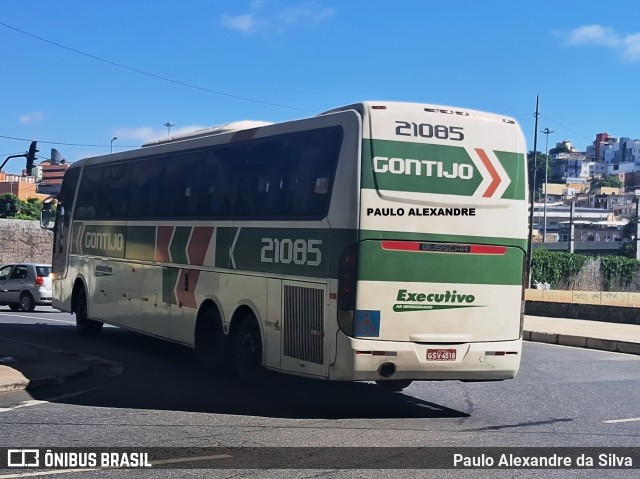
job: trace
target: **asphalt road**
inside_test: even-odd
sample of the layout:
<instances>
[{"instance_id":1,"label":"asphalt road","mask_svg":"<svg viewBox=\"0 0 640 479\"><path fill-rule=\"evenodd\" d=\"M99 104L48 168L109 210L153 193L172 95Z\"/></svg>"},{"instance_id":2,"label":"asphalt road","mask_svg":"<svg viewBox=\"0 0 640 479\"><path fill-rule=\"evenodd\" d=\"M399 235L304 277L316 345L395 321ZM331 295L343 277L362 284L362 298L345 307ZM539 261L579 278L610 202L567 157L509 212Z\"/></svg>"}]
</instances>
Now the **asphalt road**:
<instances>
[{"instance_id":1,"label":"asphalt road","mask_svg":"<svg viewBox=\"0 0 640 479\"><path fill-rule=\"evenodd\" d=\"M105 328L99 338L87 339L76 336L71 315L44 308L31 313L15 313L0 307L0 336L97 356L124 365L119 377L84 378L59 386L37 390L30 398L25 394L0 394L0 447L60 447L65 446L124 447L305 446L470 447L601 447L640 446L640 356L525 342L522 368L515 380L488 383L434 382L415 383L402 393L383 393L372 384L339 384L273 375L273 387L257 391L242 387L231 378L205 373L197 369L189 349L115 328ZM637 471L442 471L436 477L636 477ZM244 472L240 477L285 477L389 477L389 471L330 471L319 475L317 471L279 471ZM135 477L236 477L229 471L177 470L154 476L152 471L136 471ZM71 474L75 477L125 477L126 471L98 471ZM401 477L435 477L423 471L404 471ZM0 473L0 478L17 477Z\"/></svg>"}]
</instances>

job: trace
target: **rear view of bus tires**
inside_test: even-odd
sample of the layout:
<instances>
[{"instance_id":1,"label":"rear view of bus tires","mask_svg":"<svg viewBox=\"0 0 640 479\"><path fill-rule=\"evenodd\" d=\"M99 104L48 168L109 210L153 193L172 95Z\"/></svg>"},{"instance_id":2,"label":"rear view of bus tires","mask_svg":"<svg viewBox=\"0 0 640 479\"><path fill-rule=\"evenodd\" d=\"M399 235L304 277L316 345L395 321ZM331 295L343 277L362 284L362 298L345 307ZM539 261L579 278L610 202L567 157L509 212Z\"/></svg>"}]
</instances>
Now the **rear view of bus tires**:
<instances>
[{"instance_id":1,"label":"rear view of bus tires","mask_svg":"<svg viewBox=\"0 0 640 479\"><path fill-rule=\"evenodd\" d=\"M262 342L258 324L254 316L249 313L245 313L242 318L238 318L240 322L232 338L233 356L232 354L234 368L240 382L246 385L262 386L265 378L265 372L262 366Z\"/></svg>"},{"instance_id":2,"label":"rear view of bus tires","mask_svg":"<svg viewBox=\"0 0 640 479\"><path fill-rule=\"evenodd\" d=\"M84 287L80 287L74 296L74 306L73 311L75 312L76 318L77 331L81 336L90 337L98 335L101 331L103 326L103 322L96 321L88 318L88 305L86 292Z\"/></svg>"},{"instance_id":3,"label":"rear view of bus tires","mask_svg":"<svg viewBox=\"0 0 640 479\"><path fill-rule=\"evenodd\" d=\"M405 379L399 379L395 380L382 380L376 381L376 384L382 389L386 391L393 392L398 392L403 390L411 384L413 380Z\"/></svg>"},{"instance_id":4,"label":"rear view of bus tires","mask_svg":"<svg viewBox=\"0 0 640 479\"><path fill-rule=\"evenodd\" d=\"M206 305L200 312L198 316L195 335L195 352L197 360L201 367L207 371L214 371L221 370L224 363L225 354L227 351L227 343L222 328L221 318L217 308L213 305Z\"/></svg>"}]
</instances>

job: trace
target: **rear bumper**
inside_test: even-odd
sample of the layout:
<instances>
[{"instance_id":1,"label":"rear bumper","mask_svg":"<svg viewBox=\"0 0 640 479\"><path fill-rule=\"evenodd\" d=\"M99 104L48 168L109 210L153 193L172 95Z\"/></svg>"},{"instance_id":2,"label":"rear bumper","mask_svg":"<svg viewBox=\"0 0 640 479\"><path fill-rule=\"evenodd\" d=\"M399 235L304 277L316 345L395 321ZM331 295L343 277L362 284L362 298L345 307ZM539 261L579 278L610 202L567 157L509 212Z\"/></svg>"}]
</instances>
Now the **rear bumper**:
<instances>
[{"instance_id":1,"label":"rear bumper","mask_svg":"<svg viewBox=\"0 0 640 479\"><path fill-rule=\"evenodd\" d=\"M37 305L48 305L48 306L52 305L52 291L42 288L33 294L35 301Z\"/></svg>"},{"instance_id":2,"label":"rear bumper","mask_svg":"<svg viewBox=\"0 0 640 479\"><path fill-rule=\"evenodd\" d=\"M520 364L522 348L522 340L471 343L451 345L439 344L426 344L409 342L375 341L350 338L339 331L335 363L330 366L329 378L335 380L365 381L391 379L485 381L511 379L517 374ZM444 349L456 349L456 361L430 361L426 359L428 349ZM392 375L385 377L380 374L380 368L384 365L383 372L394 371Z\"/></svg>"}]
</instances>

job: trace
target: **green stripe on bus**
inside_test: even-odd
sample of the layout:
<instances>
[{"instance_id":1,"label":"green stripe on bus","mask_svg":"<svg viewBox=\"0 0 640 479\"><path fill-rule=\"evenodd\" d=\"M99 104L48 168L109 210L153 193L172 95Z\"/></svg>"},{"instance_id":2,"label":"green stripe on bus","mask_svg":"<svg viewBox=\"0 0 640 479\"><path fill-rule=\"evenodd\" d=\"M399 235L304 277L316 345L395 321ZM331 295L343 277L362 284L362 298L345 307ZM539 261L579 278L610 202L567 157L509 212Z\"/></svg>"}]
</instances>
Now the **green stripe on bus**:
<instances>
[{"instance_id":1,"label":"green stripe on bus","mask_svg":"<svg viewBox=\"0 0 640 479\"><path fill-rule=\"evenodd\" d=\"M179 264L188 264L188 260L186 250L188 240L192 231L192 227L176 227L174 233L169 249L172 262Z\"/></svg>"},{"instance_id":2,"label":"green stripe on bus","mask_svg":"<svg viewBox=\"0 0 640 479\"><path fill-rule=\"evenodd\" d=\"M127 259L151 261L155 260L155 250L156 228L155 226L128 226L126 232L126 249L125 256Z\"/></svg>"},{"instance_id":3,"label":"green stripe on bus","mask_svg":"<svg viewBox=\"0 0 640 479\"><path fill-rule=\"evenodd\" d=\"M168 267L162 267L162 298L164 303L171 304L177 304L177 300L175 294L175 289L180 270L178 268Z\"/></svg>"},{"instance_id":4,"label":"green stripe on bus","mask_svg":"<svg viewBox=\"0 0 640 479\"><path fill-rule=\"evenodd\" d=\"M441 194L447 195L472 196L484 179L464 147L383 140L364 139L362 145L362 171L361 176L362 188L369 189ZM524 200L525 196L525 182L524 155L520 153L493 151L509 178L510 183L502 195L502 199ZM373 157L396 158L432 162L429 166L421 164L421 175L415 174L416 165L412 166L412 174L374 173ZM472 171L473 175L468 180L460 177L450 178L445 175L456 175L461 165L465 165L466 171ZM438 168L434 162L442 163L442 174L438 177ZM382 162L388 167L390 163ZM426 171L431 173L428 177Z\"/></svg>"},{"instance_id":5,"label":"green stripe on bus","mask_svg":"<svg viewBox=\"0 0 640 479\"><path fill-rule=\"evenodd\" d=\"M358 280L381 281L395 281L474 284L517 285L522 284L522 272L524 252L517 248L508 248L505 255L458 254L414 252L383 250L379 241L363 241L360 247L358 274Z\"/></svg>"},{"instance_id":6,"label":"green stripe on bus","mask_svg":"<svg viewBox=\"0 0 640 479\"><path fill-rule=\"evenodd\" d=\"M525 183L524 155L522 154L510 152L494 151L495 154L511 181L502 196L503 199L525 200Z\"/></svg>"}]
</instances>

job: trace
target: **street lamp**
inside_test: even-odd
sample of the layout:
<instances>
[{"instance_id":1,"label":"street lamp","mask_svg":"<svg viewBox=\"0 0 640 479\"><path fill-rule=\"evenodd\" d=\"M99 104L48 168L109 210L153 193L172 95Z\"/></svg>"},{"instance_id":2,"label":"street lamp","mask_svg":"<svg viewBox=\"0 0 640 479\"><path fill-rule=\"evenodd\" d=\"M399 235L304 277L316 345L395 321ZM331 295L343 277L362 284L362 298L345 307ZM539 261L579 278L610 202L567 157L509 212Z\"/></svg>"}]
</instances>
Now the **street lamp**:
<instances>
[{"instance_id":1,"label":"street lamp","mask_svg":"<svg viewBox=\"0 0 640 479\"><path fill-rule=\"evenodd\" d=\"M171 129L174 125L175 124L171 122L167 122L163 125L167 127L168 131L168 136L170 136L170 131Z\"/></svg>"},{"instance_id":2,"label":"street lamp","mask_svg":"<svg viewBox=\"0 0 640 479\"><path fill-rule=\"evenodd\" d=\"M546 135L545 165L545 184L544 207L543 205L544 210L543 217L544 224L543 229L543 243L546 243L547 223L546 215L547 201L548 177L548 141L549 135L554 132L548 128L546 128L540 132Z\"/></svg>"},{"instance_id":3,"label":"street lamp","mask_svg":"<svg viewBox=\"0 0 640 479\"><path fill-rule=\"evenodd\" d=\"M640 189L635 189L634 193L635 195L636 217L636 247L635 256L636 260L640 260L640 222L639 218L640 214Z\"/></svg>"},{"instance_id":4,"label":"street lamp","mask_svg":"<svg viewBox=\"0 0 640 479\"><path fill-rule=\"evenodd\" d=\"M113 142L118 139L117 137L113 137L111 140L110 152L112 153L113 149Z\"/></svg>"}]
</instances>

